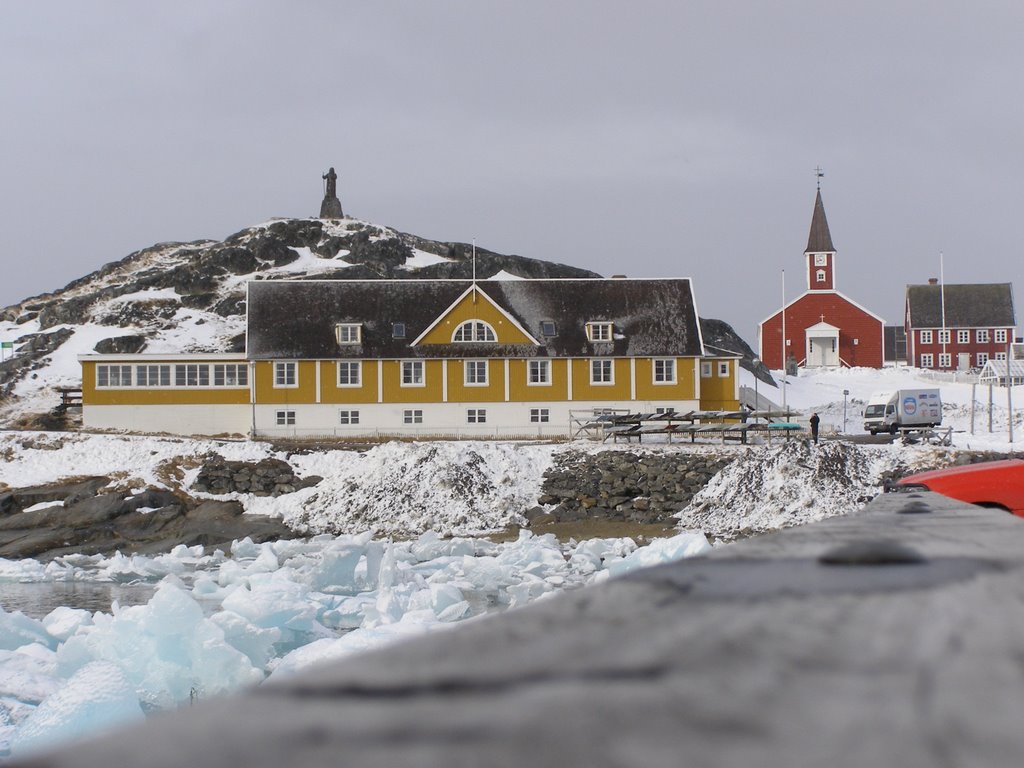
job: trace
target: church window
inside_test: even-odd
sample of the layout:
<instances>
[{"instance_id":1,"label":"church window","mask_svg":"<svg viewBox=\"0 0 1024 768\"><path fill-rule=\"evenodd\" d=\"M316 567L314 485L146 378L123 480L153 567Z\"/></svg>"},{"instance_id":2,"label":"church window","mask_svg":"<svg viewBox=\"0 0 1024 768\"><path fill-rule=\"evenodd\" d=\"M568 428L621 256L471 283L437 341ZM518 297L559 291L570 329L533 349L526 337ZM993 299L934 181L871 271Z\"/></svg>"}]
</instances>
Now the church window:
<instances>
[{"instance_id":1,"label":"church window","mask_svg":"<svg viewBox=\"0 0 1024 768\"><path fill-rule=\"evenodd\" d=\"M818 269L816 273L816 281L820 283L826 282L826 274L825 270Z\"/></svg>"}]
</instances>

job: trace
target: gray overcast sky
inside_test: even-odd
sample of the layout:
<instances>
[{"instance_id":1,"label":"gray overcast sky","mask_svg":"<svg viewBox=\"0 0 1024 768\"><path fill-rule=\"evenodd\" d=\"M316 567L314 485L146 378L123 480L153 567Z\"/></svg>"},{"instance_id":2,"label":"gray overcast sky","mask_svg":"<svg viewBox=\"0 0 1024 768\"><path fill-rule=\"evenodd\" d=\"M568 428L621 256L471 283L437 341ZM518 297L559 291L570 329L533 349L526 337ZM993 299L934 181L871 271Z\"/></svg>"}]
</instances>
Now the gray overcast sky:
<instances>
[{"instance_id":1,"label":"gray overcast sky","mask_svg":"<svg viewBox=\"0 0 1024 768\"><path fill-rule=\"evenodd\" d=\"M2 203L0 306L49 290L156 241L218 238L275 216L316 215L325 168L335 165L345 212L432 239L476 241L487 248L633 276L692 276L702 316L725 319L753 344L756 324L780 306L784 268L789 299L804 288L803 260L819 163L825 170L822 191L838 256L837 288L891 323L901 322L904 285L936 275L943 250L947 282L1022 281L1020 245L1024 119L1024 6L1019 2L643 2L569 1L303 2L218 1L158 3L51 1L0 6L0 71Z\"/></svg>"}]
</instances>

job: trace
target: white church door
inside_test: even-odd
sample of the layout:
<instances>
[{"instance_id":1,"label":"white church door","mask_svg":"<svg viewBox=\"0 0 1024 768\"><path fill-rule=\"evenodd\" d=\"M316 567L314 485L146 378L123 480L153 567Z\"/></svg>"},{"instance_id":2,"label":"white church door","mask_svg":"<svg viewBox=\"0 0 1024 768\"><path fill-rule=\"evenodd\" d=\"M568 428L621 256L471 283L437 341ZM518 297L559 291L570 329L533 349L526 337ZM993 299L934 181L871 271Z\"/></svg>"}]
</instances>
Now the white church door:
<instances>
[{"instance_id":1,"label":"white church door","mask_svg":"<svg viewBox=\"0 0 1024 768\"><path fill-rule=\"evenodd\" d=\"M805 367L836 367L840 366L839 347L839 329L825 322L821 322L805 329L805 335L807 346Z\"/></svg>"}]
</instances>

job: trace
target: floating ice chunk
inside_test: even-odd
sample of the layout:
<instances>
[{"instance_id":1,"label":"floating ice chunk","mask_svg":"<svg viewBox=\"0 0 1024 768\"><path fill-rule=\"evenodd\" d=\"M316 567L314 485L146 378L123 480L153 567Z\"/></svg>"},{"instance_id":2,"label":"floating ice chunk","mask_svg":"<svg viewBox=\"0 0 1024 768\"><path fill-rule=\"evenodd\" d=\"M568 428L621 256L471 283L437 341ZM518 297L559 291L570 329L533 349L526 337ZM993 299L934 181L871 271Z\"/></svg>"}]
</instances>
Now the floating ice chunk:
<instances>
[{"instance_id":1,"label":"floating ice chunk","mask_svg":"<svg viewBox=\"0 0 1024 768\"><path fill-rule=\"evenodd\" d=\"M265 628L277 627L311 632L316 624L316 607L309 601L309 589L305 585L285 579L266 578L261 580L253 579L249 587L240 587L229 594L222 603L222 608L236 613L258 627Z\"/></svg>"},{"instance_id":2,"label":"floating ice chunk","mask_svg":"<svg viewBox=\"0 0 1024 768\"><path fill-rule=\"evenodd\" d=\"M7 612L0 606L0 650L14 650L24 645L38 643L51 649L56 647L56 640L49 635L42 623L26 616L21 611Z\"/></svg>"},{"instance_id":3,"label":"floating ice chunk","mask_svg":"<svg viewBox=\"0 0 1024 768\"><path fill-rule=\"evenodd\" d=\"M64 641L78 632L81 627L92 625L92 613L83 609L74 609L67 607L57 607L42 619L42 625L50 635L60 641Z\"/></svg>"},{"instance_id":4,"label":"floating ice chunk","mask_svg":"<svg viewBox=\"0 0 1024 768\"><path fill-rule=\"evenodd\" d=\"M116 664L99 661L86 665L72 676L61 690L49 696L24 721L12 740L11 753L19 757L86 735L93 735L114 726L143 719L143 713L133 687Z\"/></svg>"},{"instance_id":5,"label":"floating ice chunk","mask_svg":"<svg viewBox=\"0 0 1024 768\"><path fill-rule=\"evenodd\" d=\"M46 580L46 568L40 562L31 559L17 560L11 560L0 558L0 582L9 582L22 583L37 582Z\"/></svg>"},{"instance_id":6,"label":"floating ice chunk","mask_svg":"<svg viewBox=\"0 0 1024 768\"><path fill-rule=\"evenodd\" d=\"M231 611L220 611L211 616L211 620L221 628L226 642L246 655L256 668L265 669L272 658L276 655L275 644L281 640L282 632L277 627L267 628L257 627L238 614Z\"/></svg>"},{"instance_id":7,"label":"floating ice chunk","mask_svg":"<svg viewBox=\"0 0 1024 768\"><path fill-rule=\"evenodd\" d=\"M189 699L196 693L203 695L221 693L259 682L263 676L246 655L225 642L223 629L204 616L202 609L191 596L169 581L163 581L148 604L120 609L113 616L101 613L95 614L93 627L68 639L57 651L58 672L69 676L96 660L114 662L138 692L140 700L149 708L169 708Z\"/></svg>"},{"instance_id":8,"label":"floating ice chunk","mask_svg":"<svg viewBox=\"0 0 1024 768\"><path fill-rule=\"evenodd\" d=\"M334 629L354 629L359 627L363 624L368 609L375 604L377 595L373 593L365 593L357 596L345 597L337 597L322 606L317 617L319 622L326 627Z\"/></svg>"},{"instance_id":9,"label":"floating ice chunk","mask_svg":"<svg viewBox=\"0 0 1024 768\"><path fill-rule=\"evenodd\" d=\"M36 705L58 690L64 684L57 673L56 662L53 652L33 644L17 651L0 651L0 698L11 698L26 704ZM43 649L46 655L36 653L29 649Z\"/></svg>"},{"instance_id":10,"label":"floating ice chunk","mask_svg":"<svg viewBox=\"0 0 1024 768\"><path fill-rule=\"evenodd\" d=\"M364 553L365 546L360 543L339 543L325 550L320 561L310 574L310 585L313 589L333 594L351 595L357 592L356 569Z\"/></svg>"},{"instance_id":11,"label":"floating ice chunk","mask_svg":"<svg viewBox=\"0 0 1024 768\"><path fill-rule=\"evenodd\" d=\"M613 577L637 569L674 561L700 554L712 548L703 533L696 531L688 531L666 539L657 539L624 558L606 563L606 568Z\"/></svg>"}]
</instances>

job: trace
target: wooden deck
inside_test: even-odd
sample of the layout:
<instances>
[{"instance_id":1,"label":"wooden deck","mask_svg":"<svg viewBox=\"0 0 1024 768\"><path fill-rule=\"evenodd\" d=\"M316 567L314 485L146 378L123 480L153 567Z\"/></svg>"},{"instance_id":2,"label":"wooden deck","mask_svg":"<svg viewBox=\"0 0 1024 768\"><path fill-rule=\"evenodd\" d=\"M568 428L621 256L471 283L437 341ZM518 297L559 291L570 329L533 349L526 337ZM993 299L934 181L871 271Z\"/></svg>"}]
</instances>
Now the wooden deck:
<instances>
[{"instance_id":1,"label":"wooden deck","mask_svg":"<svg viewBox=\"0 0 1024 768\"><path fill-rule=\"evenodd\" d=\"M307 673L286 683L265 686L236 699L208 702L121 733L23 764L83 768L189 766L306 767L330 765L403 767L450 766L667 766L787 768L1021 766L1024 757L1024 521L1001 512L970 507L926 493L887 494L857 513L716 549L707 557L663 566Z\"/></svg>"}]
</instances>

